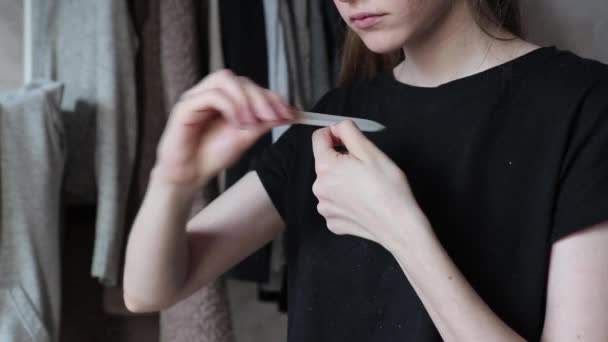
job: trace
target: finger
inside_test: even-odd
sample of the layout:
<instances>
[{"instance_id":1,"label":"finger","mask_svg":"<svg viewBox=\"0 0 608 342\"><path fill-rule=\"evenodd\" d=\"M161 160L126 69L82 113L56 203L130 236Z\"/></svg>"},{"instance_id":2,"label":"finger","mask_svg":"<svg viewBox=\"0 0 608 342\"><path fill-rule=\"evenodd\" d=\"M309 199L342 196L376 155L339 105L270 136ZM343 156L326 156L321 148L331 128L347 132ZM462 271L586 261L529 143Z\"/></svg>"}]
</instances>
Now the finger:
<instances>
[{"instance_id":1,"label":"finger","mask_svg":"<svg viewBox=\"0 0 608 342\"><path fill-rule=\"evenodd\" d=\"M216 89L207 91L204 96L193 96L179 102L175 107L171 115L162 139L170 145L177 146L190 145L195 143L199 139L201 130L204 126L216 124L221 120L227 120L233 125L238 125L234 117L236 111L233 101L222 90Z\"/></svg>"},{"instance_id":2,"label":"finger","mask_svg":"<svg viewBox=\"0 0 608 342\"><path fill-rule=\"evenodd\" d=\"M273 126L271 122L261 123L254 125L247 126L237 132L231 133L238 137L238 140L247 145L251 145L257 141L261 136L269 132ZM209 132L213 132L219 134L223 134L221 129L215 129L211 126L209 126ZM222 125L222 122L214 122L210 125Z\"/></svg>"},{"instance_id":3,"label":"finger","mask_svg":"<svg viewBox=\"0 0 608 342\"><path fill-rule=\"evenodd\" d=\"M191 88L182 94L180 98L184 99L202 91L211 89L216 88L222 85L226 79L234 78L237 77L231 70L227 69L221 69L210 74L204 78Z\"/></svg>"},{"instance_id":4,"label":"finger","mask_svg":"<svg viewBox=\"0 0 608 342\"><path fill-rule=\"evenodd\" d=\"M240 125L236 117L238 109L237 103L222 89L212 89L206 91L182 100L177 104L169 120L173 124L189 126L198 124L207 119L213 112L217 112L222 116L235 125Z\"/></svg>"},{"instance_id":5,"label":"finger","mask_svg":"<svg viewBox=\"0 0 608 342\"><path fill-rule=\"evenodd\" d=\"M253 112L256 117L259 121L277 121L283 119L267 97L266 95L266 91L252 82L247 80L243 80L243 85L246 91L248 97L252 106Z\"/></svg>"},{"instance_id":6,"label":"finger","mask_svg":"<svg viewBox=\"0 0 608 342\"><path fill-rule=\"evenodd\" d=\"M351 155L353 155L359 159L365 159L369 156L371 151L374 146L369 140L361 131L352 120L346 120L330 127L331 133L336 136L336 138L340 140L348 150Z\"/></svg>"},{"instance_id":7,"label":"finger","mask_svg":"<svg viewBox=\"0 0 608 342\"><path fill-rule=\"evenodd\" d=\"M282 118L289 120L293 120L295 117L295 112L280 95L271 91L266 91L266 95L269 100L275 109L278 111Z\"/></svg>"},{"instance_id":8,"label":"finger","mask_svg":"<svg viewBox=\"0 0 608 342\"><path fill-rule=\"evenodd\" d=\"M207 78L182 95L183 98L188 98L212 89L222 89L231 96L238 106L236 113L235 118L241 125L254 124L257 122L256 116L254 115L252 106L243 83L243 78L236 75L231 71L227 69L223 69L212 74Z\"/></svg>"},{"instance_id":9,"label":"finger","mask_svg":"<svg viewBox=\"0 0 608 342\"><path fill-rule=\"evenodd\" d=\"M322 163L328 158L334 157L340 153L334 150L334 141L330 128L326 127L326 128L319 129L313 132L312 139L313 152L315 159L315 163L317 167L322 166Z\"/></svg>"}]
</instances>

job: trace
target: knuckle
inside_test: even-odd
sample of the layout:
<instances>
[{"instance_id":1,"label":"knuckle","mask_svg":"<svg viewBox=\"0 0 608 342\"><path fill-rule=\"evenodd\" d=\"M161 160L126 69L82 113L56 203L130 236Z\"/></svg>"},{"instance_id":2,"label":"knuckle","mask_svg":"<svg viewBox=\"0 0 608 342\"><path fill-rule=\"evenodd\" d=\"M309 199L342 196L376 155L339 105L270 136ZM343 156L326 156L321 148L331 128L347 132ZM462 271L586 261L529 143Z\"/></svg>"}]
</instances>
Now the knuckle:
<instances>
[{"instance_id":1,"label":"knuckle","mask_svg":"<svg viewBox=\"0 0 608 342\"><path fill-rule=\"evenodd\" d=\"M198 89L202 86L208 82L209 76L207 76L200 79L190 88L186 91L186 93L190 91L192 91Z\"/></svg>"},{"instance_id":2,"label":"knuckle","mask_svg":"<svg viewBox=\"0 0 608 342\"><path fill-rule=\"evenodd\" d=\"M238 82L238 78L237 77L233 72L228 69L223 69L218 71L213 75L216 83L219 87L225 86Z\"/></svg>"},{"instance_id":3,"label":"knuckle","mask_svg":"<svg viewBox=\"0 0 608 342\"><path fill-rule=\"evenodd\" d=\"M242 118L240 113L236 105L232 103L228 103L223 111L222 115L225 117L229 118L233 118L236 120L241 121Z\"/></svg>"},{"instance_id":4,"label":"knuckle","mask_svg":"<svg viewBox=\"0 0 608 342\"><path fill-rule=\"evenodd\" d=\"M321 186L319 182L320 181L317 181L313 183L312 190L314 195L318 197L321 195Z\"/></svg>"},{"instance_id":5,"label":"knuckle","mask_svg":"<svg viewBox=\"0 0 608 342\"><path fill-rule=\"evenodd\" d=\"M315 130L312 134L312 138L313 142L314 142L319 139L322 133L322 129L319 129Z\"/></svg>"},{"instance_id":6,"label":"knuckle","mask_svg":"<svg viewBox=\"0 0 608 342\"><path fill-rule=\"evenodd\" d=\"M201 79L198 83L191 88L190 89L190 90L196 88L196 87L209 82L219 75L217 73L217 72L213 73L208 74Z\"/></svg>"},{"instance_id":7,"label":"knuckle","mask_svg":"<svg viewBox=\"0 0 608 342\"><path fill-rule=\"evenodd\" d=\"M322 175L328 172L329 168L327 164L328 163L320 162L316 162L315 167L317 175Z\"/></svg>"},{"instance_id":8,"label":"knuckle","mask_svg":"<svg viewBox=\"0 0 608 342\"><path fill-rule=\"evenodd\" d=\"M228 77L228 71L225 69L220 69L210 74L203 79L203 82L208 83L216 83L223 80Z\"/></svg>"},{"instance_id":9,"label":"knuckle","mask_svg":"<svg viewBox=\"0 0 608 342\"><path fill-rule=\"evenodd\" d=\"M208 89L201 94L204 96L214 96L223 97L224 93L222 89L220 88L210 88Z\"/></svg>"},{"instance_id":10,"label":"knuckle","mask_svg":"<svg viewBox=\"0 0 608 342\"><path fill-rule=\"evenodd\" d=\"M227 101L226 104L226 113L229 114L236 115L239 113L238 106L232 101Z\"/></svg>"},{"instance_id":11,"label":"knuckle","mask_svg":"<svg viewBox=\"0 0 608 342\"><path fill-rule=\"evenodd\" d=\"M331 213L330 208L327 204L322 201L320 201L317 205L317 209L318 213L325 217L326 219L331 217Z\"/></svg>"},{"instance_id":12,"label":"knuckle","mask_svg":"<svg viewBox=\"0 0 608 342\"><path fill-rule=\"evenodd\" d=\"M249 78L245 76L238 76L238 80L242 83L248 86L250 86L255 85L253 81Z\"/></svg>"},{"instance_id":13,"label":"knuckle","mask_svg":"<svg viewBox=\"0 0 608 342\"><path fill-rule=\"evenodd\" d=\"M228 77L232 78L236 75L230 70L231 69L225 68L217 71L216 74L219 75L223 77Z\"/></svg>"},{"instance_id":14,"label":"knuckle","mask_svg":"<svg viewBox=\"0 0 608 342\"><path fill-rule=\"evenodd\" d=\"M270 91L266 91L266 95L271 99L274 101L281 102L283 102L283 97L278 94L274 92Z\"/></svg>"},{"instance_id":15,"label":"knuckle","mask_svg":"<svg viewBox=\"0 0 608 342\"><path fill-rule=\"evenodd\" d=\"M319 202L317 205L317 211L321 214L323 215L324 211L325 208L324 208L323 204Z\"/></svg>"},{"instance_id":16,"label":"knuckle","mask_svg":"<svg viewBox=\"0 0 608 342\"><path fill-rule=\"evenodd\" d=\"M252 100L259 102L263 101L263 96L261 92L257 89L255 85L249 84L247 84L246 87L247 90L249 95L251 96Z\"/></svg>"},{"instance_id":17,"label":"knuckle","mask_svg":"<svg viewBox=\"0 0 608 342\"><path fill-rule=\"evenodd\" d=\"M176 102L175 104L171 110L170 112L170 116L173 116L182 111L185 105L185 104L183 100Z\"/></svg>"},{"instance_id":18,"label":"knuckle","mask_svg":"<svg viewBox=\"0 0 608 342\"><path fill-rule=\"evenodd\" d=\"M183 92L178 99L177 103L176 104L186 99L191 96L192 92L191 91L193 90L190 90Z\"/></svg>"},{"instance_id":19,"label":"knuckle","mask_svg":"<svg viewBox=\"0 0 608 342\"><path fill-rule=\"evenodd\" d=\"M343 231L341 229L338 224L337 224L332 220L327 220L327 228L333 233L337 235L343 235Z\"/></svg>"}]
</instances>

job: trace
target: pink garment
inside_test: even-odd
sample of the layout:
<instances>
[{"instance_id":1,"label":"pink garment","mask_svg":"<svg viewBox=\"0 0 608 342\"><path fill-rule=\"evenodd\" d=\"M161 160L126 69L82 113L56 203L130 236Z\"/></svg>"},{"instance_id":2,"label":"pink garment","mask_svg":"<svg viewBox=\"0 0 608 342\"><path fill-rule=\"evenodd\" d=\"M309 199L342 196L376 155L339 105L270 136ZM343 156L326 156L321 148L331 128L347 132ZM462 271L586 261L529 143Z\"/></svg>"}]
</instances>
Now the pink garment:
<instances>
[{"instance_id":1,"label":"pink garment","mask_svg":"<svg viewBox=\"0 0 608 342\"><path fill-rule=\"evenodd\" d=\"M223 280L219 280L209 286L202 288L194 294L185 300L162 312L161 317L161 334L160 341L173 342L235 342L232 326L230 312L227 310L228 306L226 288Z\"/></svg>"}]
</instances>

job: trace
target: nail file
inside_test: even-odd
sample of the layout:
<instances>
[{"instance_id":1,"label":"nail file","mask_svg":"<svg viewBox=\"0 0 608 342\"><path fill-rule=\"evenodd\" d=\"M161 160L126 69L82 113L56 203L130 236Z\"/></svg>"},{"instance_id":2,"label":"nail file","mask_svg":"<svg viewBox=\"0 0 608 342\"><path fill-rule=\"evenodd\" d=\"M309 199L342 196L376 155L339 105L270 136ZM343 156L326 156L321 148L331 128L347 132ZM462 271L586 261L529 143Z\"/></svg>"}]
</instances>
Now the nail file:
<instances>
[{"instance_id":1,"label":"nail file","mask_svg":"<svg viewBox=\"0 0 608 342\"><path fill-rule=\"evenodd\" d=\"M342 116L325 114L310 112L300 112L298 118L293 122L299 124L304 124L318 126L330 126L342 121L347 120L351 120L358 126L361 131L366 131L373 132L380 131L386 128L386 127L374 121L366 119L357 118Z\"/></svg>"}]
</instances>

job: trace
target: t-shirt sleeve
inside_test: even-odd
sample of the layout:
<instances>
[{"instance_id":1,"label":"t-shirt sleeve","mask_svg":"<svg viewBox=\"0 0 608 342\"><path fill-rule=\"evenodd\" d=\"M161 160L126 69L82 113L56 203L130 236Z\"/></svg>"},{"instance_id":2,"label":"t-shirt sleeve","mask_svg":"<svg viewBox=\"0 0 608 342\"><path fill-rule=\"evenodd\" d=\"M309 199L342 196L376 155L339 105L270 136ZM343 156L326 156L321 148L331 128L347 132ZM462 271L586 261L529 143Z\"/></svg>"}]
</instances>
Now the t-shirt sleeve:
<instances>
[{"instance_id":1,"label":"t-shirt sleeve","mask_svg":"<svg viewBox=\"0 0 608 342\"><path fill-rule=\"evenodd\" d=\"M568 148L563 160L555 210L554 223L551 239L552 243L570 234L608 220L608 80L593 86L581 104L579 114L569 139Z\"/></svg>"},{"instance_id":2,"label":"t-shirt sleeve","mask_svg":"<svg viewBox=\"0 0 608 342\"><path fill-rule=\"evenodd\" d=\"M305 153L304 148L310 148L310 144L302 139L307 139L305 132L310 132L305 125L295 124L282 134L276 142L266 148L252 161L250 170L256 171L262 183L270 198L283 220L287 223L287 203L293 203L293 201L289 201L288 194L294 197L295 191L289 188L290 183L288 181L290 174L293 178L296 170L293 169L297 159ZM317 112L323 112L332 106L340 97L341 92L337 89L333 89L322 97L313 108L312 111Z\"/></svg>"},{"instance_id":3,"label":"t-shirt sleeve","mask_svg":"<svg viewBox=\"0 0 608 342\"><path fill-rule=\"evenodd\" d=\"M299 132L302 128L302 125L292 125L289 129L282 134L277 141L263 150L252 162L250 170L255 171L260 179L262 184L270 198L273 204L278 211L284 222L287 222L286 204L287 202L286 194L288 193L288 176L292 171L292 165L297 157L298 149Z\"/></svg>"}]
</instances>

